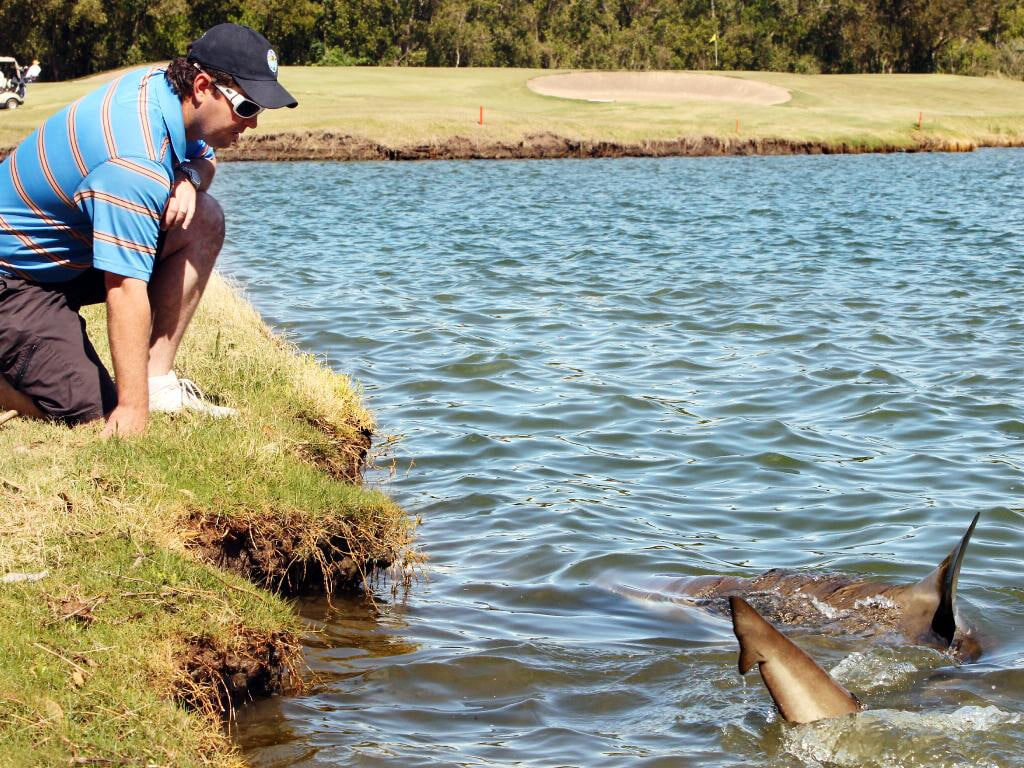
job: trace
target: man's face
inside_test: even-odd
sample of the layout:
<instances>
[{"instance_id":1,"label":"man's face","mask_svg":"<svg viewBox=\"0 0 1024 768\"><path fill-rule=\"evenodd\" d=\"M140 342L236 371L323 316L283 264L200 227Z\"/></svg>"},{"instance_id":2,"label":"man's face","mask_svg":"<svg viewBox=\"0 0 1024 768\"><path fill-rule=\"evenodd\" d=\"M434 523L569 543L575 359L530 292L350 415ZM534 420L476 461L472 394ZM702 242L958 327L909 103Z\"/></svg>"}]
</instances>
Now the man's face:
<instances>
[{"instance_id":1,"label":"man's face","mask_svg":"<svg viewBox=\"0 0 1024 768\"><path fill-rule=\"evenodd\" d=\"M200 83L201 78L196 79L196 95L201 97L197 115L200 119L200 136L206 143L215 148L230 147L247 128L257 128L258 115L247 118L243 118L236 114L228 97L210 80ZM244 91L232 82L231 89L245 97Z\"/></svg>"}]
</instances>

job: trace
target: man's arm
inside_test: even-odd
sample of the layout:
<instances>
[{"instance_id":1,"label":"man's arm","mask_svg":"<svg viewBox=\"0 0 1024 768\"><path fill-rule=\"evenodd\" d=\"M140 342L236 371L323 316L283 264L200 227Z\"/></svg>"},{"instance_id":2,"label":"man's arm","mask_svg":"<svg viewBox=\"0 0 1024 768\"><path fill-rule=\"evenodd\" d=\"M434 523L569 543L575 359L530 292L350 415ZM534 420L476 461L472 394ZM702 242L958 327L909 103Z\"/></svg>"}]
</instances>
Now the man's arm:
<instances>
[{"instance_id":1,"label":"man's arm","mask_svg":"<svg viewBox=\"0 0 1024 768\"><path fill-rule=\"evenodd\" d=\"M207 190L212 183L216 169L216 158L195 158L187 161L189 165L198 172L200 179L200 186L197 190L188 179L185 174L180 171L175 172L173 185L161 221L161 229L166 230L178 228L187 229L190 224L195 212L197 191L203 191Z\"/></svg>"},{"instance_id":2,"label":"man's arm","mask_svg":"<svg viewBox=\"0 0 1024 768\"><path fill-rule=\"evenodd\" d=\"M103 433L104 438L113 435L126 436L140 434L145 431L148 422L149 410L148 375L149 339L151 327L151 313L147 283L140 279L127 277L107 272L105 278L107 294L108 330L111 354L113 360L118 399L117 405L109 415Z\"/></svg>"}]
</instances>

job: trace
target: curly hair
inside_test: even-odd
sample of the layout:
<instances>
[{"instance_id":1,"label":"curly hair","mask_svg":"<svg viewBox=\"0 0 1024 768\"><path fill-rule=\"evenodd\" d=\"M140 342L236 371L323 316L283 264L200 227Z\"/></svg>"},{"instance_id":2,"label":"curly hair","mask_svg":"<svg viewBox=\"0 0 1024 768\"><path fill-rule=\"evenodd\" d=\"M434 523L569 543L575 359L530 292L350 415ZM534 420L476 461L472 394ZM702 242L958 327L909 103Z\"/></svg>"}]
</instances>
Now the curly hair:
<instances>
[{"instance_id":1,"label":"curly hair","mask_svg":"<svg viewBox=\"0 0 1024 768\"><path fill-rule=\"evenodd\" d=\"M165 75L172 89L182 102L191 95L193 91L195 77L200 71L198 63L191 61L186 57L181 56L172 60L166 68ZM202 67L201 71L209 75L215 83L229 87L237 87L232 76L222 71L206 67Z\"/></svg>"}]
</instances>

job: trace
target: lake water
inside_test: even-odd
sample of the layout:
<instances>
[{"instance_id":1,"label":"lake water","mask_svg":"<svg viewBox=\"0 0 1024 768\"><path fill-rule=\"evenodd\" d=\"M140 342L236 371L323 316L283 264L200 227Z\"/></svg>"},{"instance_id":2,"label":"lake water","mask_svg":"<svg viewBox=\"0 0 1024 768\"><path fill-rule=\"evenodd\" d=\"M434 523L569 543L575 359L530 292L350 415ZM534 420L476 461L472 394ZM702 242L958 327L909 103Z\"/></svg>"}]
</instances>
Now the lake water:
<instances>
[{"instance_id":1,"label":"lake water","mask_svg":"<svg viewBox=\"0 0 1024 768\"><path fill-rule=\"evenodd\" d=\"M1024 211L1024 151L981 151L974 154L385 164L229 164L221 168L216 190L230 217L223 269L241 281L268 322L362 383L382 436L396 435L392 469L370 475L422 522L418 544L431 560L408 594L301 605L313 628L307 660L323 681L312 696L265 701L242 712L239 740L254 766L1018 766L1024 749L1024 508ZM782 725L757 674L738 676L736 642L727 619L692 608L624 596L658 578L713 573L753 575L770 568L830 569L902 583L921 579L948 553L976 511L983 513L960 577L960 611L978 625L987 651L979 663L958 667L936 651L807 629L785 630L867 702L864 714L805 726Z\"/></svg>"}]
</instances>

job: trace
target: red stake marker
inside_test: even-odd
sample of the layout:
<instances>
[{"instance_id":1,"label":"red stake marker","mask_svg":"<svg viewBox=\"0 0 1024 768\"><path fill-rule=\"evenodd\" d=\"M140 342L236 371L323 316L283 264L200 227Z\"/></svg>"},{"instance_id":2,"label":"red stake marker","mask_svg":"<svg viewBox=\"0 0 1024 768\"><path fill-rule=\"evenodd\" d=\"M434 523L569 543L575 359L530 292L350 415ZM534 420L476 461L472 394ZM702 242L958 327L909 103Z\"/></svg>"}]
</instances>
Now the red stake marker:
<instances>
[{"instance_id":1,"label":"red stake marker","mask_svg":"<svg viewBox=\"0 0 1024 768\"><path fill-rule=\"evenodd\" d=\"M482 125L484 124L484 109L482 105L481 105L479 109L479 124Z\"/></svg>"}]
</instances>

